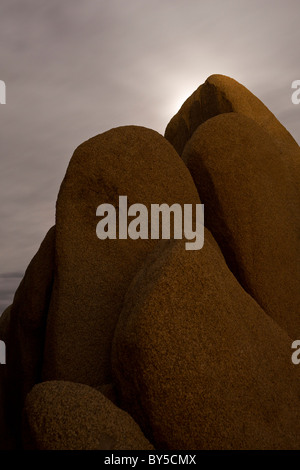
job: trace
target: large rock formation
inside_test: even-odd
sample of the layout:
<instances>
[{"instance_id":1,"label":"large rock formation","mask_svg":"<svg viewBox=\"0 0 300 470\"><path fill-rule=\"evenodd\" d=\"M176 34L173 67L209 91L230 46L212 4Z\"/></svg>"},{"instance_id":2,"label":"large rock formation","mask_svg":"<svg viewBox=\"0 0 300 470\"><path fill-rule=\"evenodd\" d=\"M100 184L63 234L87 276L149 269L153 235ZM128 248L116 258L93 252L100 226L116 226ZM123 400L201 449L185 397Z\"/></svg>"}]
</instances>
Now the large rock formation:
<instances>
[{"instance_id":1,"label":"large rock formation","mask_svg":"<svg viewBox=\"0 0 300 470\"><path fill-rule=\"evenodd\" d=\"M192 175L205 209L205 224L210 229L221 248L230 268L247 291L251 294L264 310L284 328L292 338L297 339L300 335L300 233L299 212L300 201L293 189L293 183L284 159L270 135L251 119L237 113L228 113L214 117L198 127L184 149L183 157Z\"/></svg>"},{"instance_id":2,"label":"large rock formation","mask_svg":"<svg viewBox=\"0 0 300 470\"><path fill-rule=\"evenodd\" d=\"M298 449L300 436L299 369L291 361L292 339L299 339L300 329L299 311L300 151L295 141L267 108L243 86L228 77L213 75L184 104L168 125L165 138L150 129L134 126L116 128L90 139L77 148L71 160L57 200L56 227L50 230L28 269L11 306L0 318L0 338L7 343L7 365L0 367L0 448L57 449L152 449L152 445L160 449ZM99 219L96 214L97 207L104 203L115 206L117 214L117 236L119 228L118 217L125 212L119 205L119 196L127 196L128 204L141 203L149 209L151 204L200 204L199 195L205 206L205 223L212 232L207 231L204 246L200 251L186 251L185 241L162 241L151 239L98 239L96 229ZM21 444L21 422L22 408L24 412L23 440Z\"/></svg>"},{"instance_id":3,"label":"large rock formation","mask_svg":"<svg viewBox=\"0 0 300 470\"><path fill-rule=\"evenodd\" d=\"M128 414L114 405L98 391L88 386L76 383L59 381L50 381L35 386L27 397L24 412L23 442L25 449L42 450L152 450L153 446L148 442L135 422Z\"/></svg>"},{"instance_id":4,"label":"large rock formation","mask_svg":"<svg viewBox=\"0 0 300 470\"><path fill-rule=\"evenodd\" d=\"M127 293L115 334L113 346L113 369L120 394L122 407L130 413L156 448L169 449L299 449L300 424L299 393L299 375L290 360L291 339L255 302L241 287L230 271L210 234L206 231L204 248L200 251L186 252L182 241L167 242L150 257L133 281Z\"/></svg>"},{"instance_id":5,"label":"large rock formation","mask_svg":"<svg viewBox=\"0 0 300 470\"><path fill-rule=\"evenodd\" d=\"M96 235L96 225L99 220L96 216L96 209L100 204L110 203L119 210L119 196L124 195L128 197L128 205L142 202L148 209L152 203L188 203L195 204L200 202L192 179L187 169L171 145L160 135L154 131L135 125L113 129L89 140L78 147L72 158L58 196L56 222L56 273L47 329L47 335L43 375L44 379L62 379L98 386L111 381L110 366L110 349L115 326L122 306L123 297L134 275L143 262L145 257L156 246L157 240L131 239L117 240L111 239L99 240Z\"/></svg>"}]
</instances>

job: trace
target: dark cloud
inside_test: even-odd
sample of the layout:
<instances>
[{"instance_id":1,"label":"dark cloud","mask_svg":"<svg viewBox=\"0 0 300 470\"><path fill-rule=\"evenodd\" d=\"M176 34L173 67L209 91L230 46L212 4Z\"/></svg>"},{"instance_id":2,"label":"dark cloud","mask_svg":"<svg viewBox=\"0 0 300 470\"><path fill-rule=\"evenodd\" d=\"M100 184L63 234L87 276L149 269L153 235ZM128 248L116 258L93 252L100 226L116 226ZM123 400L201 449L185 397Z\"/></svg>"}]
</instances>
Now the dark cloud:
<instances>
[{"instance_id":1,"label":"dark cloud","mask_svg":"<svg viewBox=\"0 0 300 470\"><path fill-rule=\"evenodd\" d=\"M12 273L0 273L0 279L18 279L22 278L24 273L22 272L14 272Z\"/></svg>"},{"instance_id":2,"label":"dark cloud","mask_svg":"<svg viewBox=\"0 0 300 470\"><path fill-rule=\"evenodd\" d=\"M47 231L54 222L56 196L70 158L76 146L85 140L112 127L127 124L137 124L152 128L163 133L167 123L188 95L212 73L222 73L237 79L257 95L279 118L299 142L300 138L299 121L300 108L291 103L291 82L299 78L299 0L248 1L238 0L217 0L213 2L194 0L84 0L50 0L2 0L0 8L0 78L7 84L7 104L0 107L1 167L1 204L0 215L1 259L3 271L24 271Z\"/></svg>"}]
</instances>

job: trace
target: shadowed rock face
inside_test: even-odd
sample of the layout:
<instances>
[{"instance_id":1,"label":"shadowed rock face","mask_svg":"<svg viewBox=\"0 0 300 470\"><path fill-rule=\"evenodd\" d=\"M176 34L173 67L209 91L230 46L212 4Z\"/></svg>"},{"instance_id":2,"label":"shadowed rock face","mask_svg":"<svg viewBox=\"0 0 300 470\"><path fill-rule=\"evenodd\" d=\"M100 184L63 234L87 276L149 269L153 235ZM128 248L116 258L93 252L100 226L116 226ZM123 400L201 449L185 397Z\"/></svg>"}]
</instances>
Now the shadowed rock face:
<instances>
[{"instance_id":1,"label":"shadowed rock face","mask_svg":"<svg viewBox=\"0 0 300 470\"><path fill-rule=\"evenodd\" d=\"M230 113L216 116L198 127L184 149L183 156L192 175L202 201L205 206L205 222L219 244L230 268L245 288L273 319L283 327L294 340L300 337L300 239L299 207L300 202L294 190L291 176L280 152L270 136L253 120L237 113Z\"/></svg>"},{"instance_id":2,"label":"shadowed rock face","mask_svg":"<svg viewBox=\"0 0 300 470\"><path fill-rule=\"evenodd\" d=\"M30 263L22 280L16 292L10 311L2 315L0 321L0 330L4 329L3 336L6 342L7 352L5 399L5 407L11 432L19 443L21 413L25 398L32 386L40 380L43 358L46 322L53 282L54 261L55 227L51 227L35 256Z\"/></svg>"},{"instance_id":3,"label":"shadowed rock face","mask_svg":"<svg viewBox=\"0 0 300 470\"><path fill-rule=\"evenodd\" d=\"M25 449L50 450L152 450L153 446L148 442L135 422L127 413L118 408L109 400L93 388L82 384L59 381L52 381L39 384L34 387L27 397L24 412L23 440Z\"/></svg>"},{"instance_id":4,"label":"shadowed rock face","mask_svg":"<svg viewBox=\"0 0 300 470\"><path fill-rule=\"evenodd\" d=\"M47 328L47 336L43 374L44 379L58 379L75 381L97 386L111 381L110 364L110 352L113 333L127 288L137 270L143 262L145 257L156 246L157 240L109 240L99 240L96 235L96 225L99 220L96 216L96 209L100 204L109 203L118 208L119 195L128 195L128 205L142 202L149 210L150 204L199 203L199 197L189 172L171 145L160 135L154 131L136 126L128 126L113 129L89 140L78 147L72 158L58 196L56 220L57 233L56 242L56 270L53 294Z\"/></svg>"},{"instance_id":5,"label":"shadowed rock face","mask_svg":"<svg viewBox=\"0 0 300 470\"><path fill-rule=\"evenodd\" d=\"M295 449L299 447L300 418L299 413L299 375L290 360L291 339L256 303L241 287L230 271L210 234L206 232L203 250L186 253L182 241L167 242L151 256L130 285L116 330L113 345L113 368L123 407L131 414L157 448L183 449Z\"/></svg>"}]
</instances>

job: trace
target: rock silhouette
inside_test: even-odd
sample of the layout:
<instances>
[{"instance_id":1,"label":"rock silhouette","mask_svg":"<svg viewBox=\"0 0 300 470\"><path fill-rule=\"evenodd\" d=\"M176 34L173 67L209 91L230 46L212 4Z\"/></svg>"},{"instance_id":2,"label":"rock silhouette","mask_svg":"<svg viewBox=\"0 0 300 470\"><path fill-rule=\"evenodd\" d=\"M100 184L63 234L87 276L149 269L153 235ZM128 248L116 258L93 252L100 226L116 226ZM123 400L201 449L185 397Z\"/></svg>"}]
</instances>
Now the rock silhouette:
<instances>
[{"instance_id":1,"label":"rock silhouette","mask_svg":"<svg viewBox=\"0 0 300 470\"><path fill-rule=\"evenodd\" d=\"M18 443L20 439L20 434L15 432L21 419L21 415L26 395L30 390L41 378L45 337L46 322L52 288L54 263L55 227L51 227L37 253L30 263L14 297L13 303L8 314L0 318L0 330L5 329L4 337L7 345L7 362L5 402L5 408L9 418L9 424Z\"/></svg>"},{"instance_id":2,"label":"rock silhouette","mask_svg":"<svg viewBox=\"0 0 300 470\"><path fill-rule=\"evenodd\" d=\"M221 75L213 75L191 95L167 126L164 137L152 130L137 126L126 126L112 129L83 143L74 152L58 195L55 226L50 230L29 266L10 306L0 318L0 338L7 344L7 364L0 367L0 449L120 449L298 449L300 439L299 372L291 360L292 339L299 339L300 231L300 150L293 138L259 99L235 80ZM103 203L113 204L119 214L119 196L127 196L129 205L140 202L149 209L151 204L204 204L205 238L204 247L197 251L186 250L184 240L122 239L98 240L96 208Z\"/></svg>"}]
</instances>

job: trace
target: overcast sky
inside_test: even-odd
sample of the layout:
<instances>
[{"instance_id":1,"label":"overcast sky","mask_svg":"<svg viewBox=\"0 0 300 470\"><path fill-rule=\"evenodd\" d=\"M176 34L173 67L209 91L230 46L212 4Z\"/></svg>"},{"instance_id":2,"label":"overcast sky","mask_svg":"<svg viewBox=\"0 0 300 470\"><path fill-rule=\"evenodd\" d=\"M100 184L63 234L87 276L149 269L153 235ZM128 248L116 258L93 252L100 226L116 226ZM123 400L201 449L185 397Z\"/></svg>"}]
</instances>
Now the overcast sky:
<instances>
[{"instance_id":1,"label":"overcast sky","mask_svg":"<svg viewBox=\"0 0 300 470\"><path fill-rule=\"evenodd\" d=\"M291 82L300 78L299 55L300 34L299 30L300 0L210 0L0 0L0 79L5 81L7 89L7 105L0 105L1 171L1 218L0 312L11 302L14 290L47 231L54 223L55 204L59 187L74 149L86 139L118 125L136 124L152 128L163 134L167 123L183 102L210 74L219 73L230 76L241 82L262 100L300 143L300 107L291 103Z\"/></svg>"}]
</instances>

